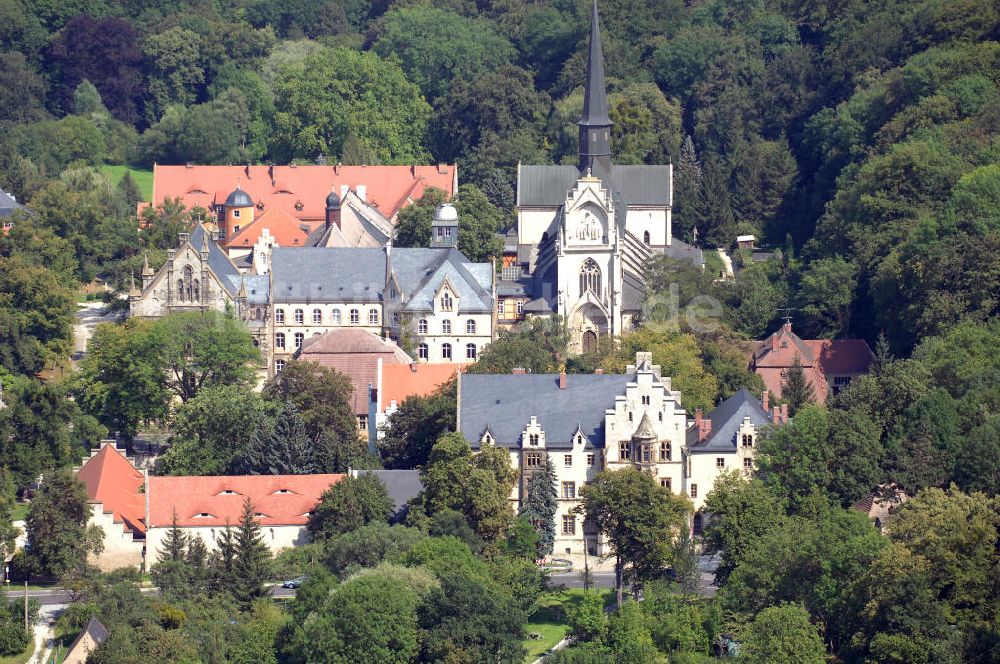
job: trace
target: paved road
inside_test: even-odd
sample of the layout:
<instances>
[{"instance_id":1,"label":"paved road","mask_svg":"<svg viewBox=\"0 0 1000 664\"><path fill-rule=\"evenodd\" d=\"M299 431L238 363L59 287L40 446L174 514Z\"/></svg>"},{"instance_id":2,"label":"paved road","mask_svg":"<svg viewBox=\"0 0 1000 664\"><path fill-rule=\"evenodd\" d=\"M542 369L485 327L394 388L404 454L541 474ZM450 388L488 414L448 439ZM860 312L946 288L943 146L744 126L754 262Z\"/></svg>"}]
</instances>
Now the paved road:
<instances>
[{"instance_id":1,"label":"paved road","mask_svg":"<svg viewBox=\"0 0 1000 664\"><path fill-rule=\"evenodd\" d=\"M28 590L28 597L35 599L43 606L67 604L73 600L70 592L61 588L52 588L54 589L34 590ZM19 590L13 588L6 591L7 598L11 600L23 599L24 594L23 588Z\"/></svg>"},{"instance_id":2,"label":"paved road","mask_svg":"<svg viewBox=\"0 0 1000 664\"><path fill-rule=\"evenodd\" d=\"M568 588L583 588L584 586L582 578L579 572L574 571L570 572L554 573L550 575L551 583L556 586L564 585ZM615 578L614 572L600 571L590 573L593 581L592 587L599 588L614 588Z\"/></svg>"}]
</instances>

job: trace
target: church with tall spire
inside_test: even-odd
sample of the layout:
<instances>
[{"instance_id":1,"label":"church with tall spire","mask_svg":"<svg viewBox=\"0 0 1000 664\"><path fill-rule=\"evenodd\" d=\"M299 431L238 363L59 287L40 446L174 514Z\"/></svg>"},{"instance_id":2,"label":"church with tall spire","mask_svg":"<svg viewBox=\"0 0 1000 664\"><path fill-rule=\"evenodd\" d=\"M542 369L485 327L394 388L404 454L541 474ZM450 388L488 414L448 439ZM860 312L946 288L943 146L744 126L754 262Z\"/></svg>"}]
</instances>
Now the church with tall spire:
<instances>
[{"instance_id":1,"label":"church with tall spire","mask_svg":"<svg viewBox=\"0 0 1000 664\"><path fill-rule=\"evenodd\" d=\"M570 349L580 353L595 347L602 336L618 336L638 323L645 294L644 267L650 257L660 254L704 264L701 251L672 237L672 165L617 165L612 160L612 124L606 86L597 1L592 6L588 61L583 110L579 123L579 148L577 165L517 165L517 254L507 261L498 291L521 291L524 297L524 313L529 316L562 315L570 331Z\"/></svg>"}]
</instances>

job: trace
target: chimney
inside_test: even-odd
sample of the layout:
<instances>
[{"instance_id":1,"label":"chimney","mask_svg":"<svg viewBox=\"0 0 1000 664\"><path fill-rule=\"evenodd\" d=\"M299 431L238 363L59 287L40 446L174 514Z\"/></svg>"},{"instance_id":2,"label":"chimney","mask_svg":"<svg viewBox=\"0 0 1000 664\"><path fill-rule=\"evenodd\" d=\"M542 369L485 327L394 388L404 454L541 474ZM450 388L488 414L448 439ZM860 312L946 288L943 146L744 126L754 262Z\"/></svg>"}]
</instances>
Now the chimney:
<instances>
[{"instance_id":1,"label":"chimney","mask_svg":"<svg viewBox=\"0 0 1000 664\"><path fill-rule=\"evenodd\" d=\"M439 174L446 174L448 170L448 165L445 163L438 163L437 166L437 170Z\"/></svg>"},{"instance_id":2,"label":"chimney","mask_svg":"<svg viewBox=\"0 0 1000 664\"><path fill-rule=\"evenodd\" d=\"M595 375L603 375L604 372L602 368L596 368L594 372Z\"/></svg>"},{"instance_id":3,"label":"chimney","mask_svg":"<svg viewBox=\"0 0 1000 664\"><path fill-rule=\"evenodd\" d=\"M783 328L786 333L791 333L792 331L792 324L790 320L785 320L787 321L783 324Z\"/></svg>"},{"instance_id":4,"label":"chimney","mask_svg":"<svg viewBox=\"0 0 1000 664\"><path fill-rule=\"evenodd\" d=\"M702 409L698 407L695 411L694 418L695 427L700 436L700 431L702 427L702 422L703 418Z\"/></svg>"},{"instance_id":5,"label":"chimney","mask_svg":"<svg viewBox=\"0 0 1000 664\"><path fill-rule=\"evenodd\" d=\"M418 371L418 367L417 363L411 361L410 365L410 369L412 373L416 373Z\"/></svg>"},{"instance_id":6,"label":"chimney","mask_svg":"<svg viewBox=\"0 0 1000 664\"><path fill-rule=\"evenodd\" d=\"M357 185L355 189L358 196L362 201L367 201L366 197L367 189L366 185Z\"/></svg>"},{"instance_id":7,"label":"chimney","mask_svg":"<svg viewBox=\"0 0 1000 664\"><path fill-rule=\"evenodd\" d=\"M769 391L765 390L762 395L761 401L763 410L766 412L769 410Z\"/></svg>"},{"instance_id":8,"label":"chimney","mask_svg":"<svg viewBox=\"0 0 1000 664\"><path fill-rule=\"evenodd\" d=\"M251 166L248 162L245 167L244 171L248 180L252 179L251 170Z\"/></svg>"},{"instance_id":9,"label":"chimney","mask_svg":"<svg viewBox=\"0 0 1000 664\"><path fill-rule=\"evenodd\" d=\"M526 369L522 367L516 367L512 369L512 374L517 375L525 375L526 373Z\"/></svg>"},{"instance_id":10,"label":"chimney","mask_svg":"<svg viewBox=\"0 0 1000 664\"><path fill-rule=\"evenodd\" d=\"M770 341L771 339L771 351L778 351L779 347L779 336L777 332L776 332L771 335Z\"/></svg>"},{"instance_id":11,"label":"chimney","mask_svg":"<svg viewBox=\"0 0 1000 664\"><path fill-rule=\"evenodd\" d=\"M274 186L275 182L274 166L275 165L271 164L268 167L268 174L271 181L272 186Z\"/></svg>"},{"instance_id":12,"label":"chimney","mask_svg":"<svg viewBox=\"0 0 1000 664\"><path fill-rule=\"evenodd\" d=\"M565 390L567 386L567 375L564 369L559 375L559 387L561 390Z\"/></svg>"},{"instance_id":13,"label":"chimney","mask_svg":"<svg viewBox=\"0 0 1000 664\"><path fill-rule=\"evenodd\" d=\"M781 405L781 423L787 423L789 418L788 411L788 404L786 403Z\"/></svg>"},{"instance_id":14,"label":"chimney","mask_svg":"<svg viewBox=\"0 0 1000 664\"><path fill-rule=\"evenodd\" d=\"M342 164L339 162L334 165L334 171L335 175L340 175L340 169Z\"/></svg>"},{"instance_id":15,"label":"chimney","mask_svg":"<svg viewBox=\"0 0 1000 664\"><path fill-rule=\"evenodd\" d=\"M699 441L707 438L711 432L712 428L712 423L711 419L703 418L702 421L702 425L701 429L699 433Z\"/></svg>"}]
</instances>

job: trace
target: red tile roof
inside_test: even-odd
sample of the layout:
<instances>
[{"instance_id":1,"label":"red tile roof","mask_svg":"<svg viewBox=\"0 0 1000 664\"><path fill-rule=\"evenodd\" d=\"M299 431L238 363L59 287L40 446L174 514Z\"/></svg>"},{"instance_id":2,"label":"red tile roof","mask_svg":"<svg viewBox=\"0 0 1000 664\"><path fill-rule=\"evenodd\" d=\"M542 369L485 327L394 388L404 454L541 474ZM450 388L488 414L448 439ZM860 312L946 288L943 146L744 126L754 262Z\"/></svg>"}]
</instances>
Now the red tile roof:
<instances>
[{"instance_id":1,"label":"red tile roof","mask_svg":"<svg viewBox=\"0 0 1000 664\"><path fill-rule=\"evenodd\" d=\"M463 370L466 365L451 363L416 363L408 365L402 364L383 365L381 409L388 408L394 400L397 406L402 404L406 399L412 396L427 396L433 394L439 387L455 377L456 373Z\"/></svg>"},{"instance_id":2,"label":"red tile roof","mask_svg":"<svg viewBox=\"0 0 1000 664\"><path fill-rule=\"evenodd\" d=\"M85 462L77 474L78 479L85 484L89 501L102 503L106 512L112 513L116 523L122 522L124 528L135 533L144 533L146 529L145 518L145 498L140 489L144 481L143 473L136 469L113 444L104 444L100 451Z\"/></svg>"},{"instance_id":3,"label":"red tile roof","mask_svg":"<svg viewBox=\"0 0 1000 664\"><path fill-rule=\"evenodd\" d=\"M342 474L314 474L308 475L212 476L150 477L148 489L150 506L150 527L170 527L176 510L179 527L212 527L237 524L241 517L245 499L250 498L259 522L263 526L304 525L325 490L346 476Z\"/></svg>"},{"instance_id":4,"label":"red tile roof","mask_svg":"<svg viewBox=\"0 0 1000 664\"><path fill-rule=\"evenodd\" d=\"M394 343L385 340L366 330L347 328L338 328L305 341L298 355L299 360L315 362L344 374L350 379L354 388L352 399L352 410L355 415L368 415L368 385L377 385L378 371L378 360L381 359L384 367L392 365L409 365L414 361Z\"/></svg>"},{"instance_id":5,"label":"red tile roof","mask_svg":"<svg viewBox=\"0 0 1000 664\"><path fill-rule=\"evenodd\" d=\"M258 240L265 228L275 240L278 246L285 247L305 246L307 235L313 229L313 225L307 225L307 230L303 230L304 222L278 207L266 210L249 225L243 228L237 233L225 244L226 248L252 248Z\"/></svg>"},{"instance_id":6,"label":"red tile roof","mask_svg":"<svg viewBox=\"0 0 1000 664\"><path fill-rule=\"evenodd\" d=\"M402 207L420 198L427 187L442 189L450 196L455 193L457 174L456 165L423 166L193 166L156 164L154 168L153 205L159 205L168 197L181 197L186 207L200 206L210 210L223 203L238 184L250 195L255 205L263 204L263 211L278 208L301 220L325 220L326 196L333 190L339 194L342 185L356 191L359 185L366 188L365 200L376 207L387 219L393 219Z\"/></svg>"}]
</instances>

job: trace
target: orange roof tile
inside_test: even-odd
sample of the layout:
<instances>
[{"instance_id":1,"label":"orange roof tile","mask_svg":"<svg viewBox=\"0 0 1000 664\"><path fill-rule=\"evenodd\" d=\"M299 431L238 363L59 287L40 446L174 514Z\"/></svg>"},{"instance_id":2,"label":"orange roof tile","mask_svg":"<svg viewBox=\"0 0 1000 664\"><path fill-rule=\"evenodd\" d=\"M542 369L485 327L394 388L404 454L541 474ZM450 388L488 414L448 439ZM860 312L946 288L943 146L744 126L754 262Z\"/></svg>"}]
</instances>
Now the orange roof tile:
<instances>
[{"instance_id":1,"label":"orange roof tile","mask_svg":"<svg viewBox=\"0 0 1000 664\"><path fill-rule=\"evenodd\" d=\"M342 185L356 191L359 185L366 188L365 199L379 210L387 219L393 219L400 209L411 201L419 198L427 187L435 187L443 190L450 196L454 194L457 177L456 165L426 166L254 166L193 166L156 164L154 168L153 205L161 204L167 197L180 197L188 208L200 206L210 210L223 203L238 183L264 211L279 208L301 220L325 220L325 200L331 190L339 192ZM301 210L296 209L296 203L301 204Z\"/></svg>"},{"instance_id":2,"label":"orange roof tile","mask_svg":"<svg viewBox=\"0 0 1000 664\"><path fill-rule=\"evenodd\" d=\"M308 475L207 476L170 476L149 478L150 527L170 527L176 511L178 525L184 527L212 527L237 524L241 518L244 502L248 497L252 503L259 522L263 526L304 525L325 490L346 476L342 474L312 474Z\"/></svg>"},{"instance_id":3,"label":"orange roof tile","mask_svg":"<svg viewBox=\"0 0 1000 664\"><path fill-rule=\"evenodd\" d=\"M226 248L252 248L261 236L262 232L266 228L279 246L284 247L304 246L308 235L307 231L301 228L305 223L281 208L271 208L266 210L249 225L243 228L237 233L225 244ZM309 231L313 226L308 225Z\"/></svg>"},{"instance_id":4,"label":"orange roof tile","mask_svg":"<svg viewBox=\"0 0 1000 664\"><path fill-rule=\"evenodd\" d=\"M396 406L400 405L408 398L412 396L428 396L434 393L439 387L455 377L456 373L465 369L467 365L451 363L416 363L408 365L383 365L381 409L388 408L395 400Z\"/></svg>"},{"instance_id":5,"label":"orange roof tile","mask_svg":"<svg viewBox=\"0 0 1000 664\"><path fill-rule=\"evenodd\" d=\"M98 453L89 459L77 473L78 479L85 484L89 501L102 502L106 512L112 513L116 523L121 522L126 529L139 533L144 533L146 529L145 518L145 499L140 490L144 480L143 474L133 466L113 444L105 444Z\"/></svg>"}]
</instances>

